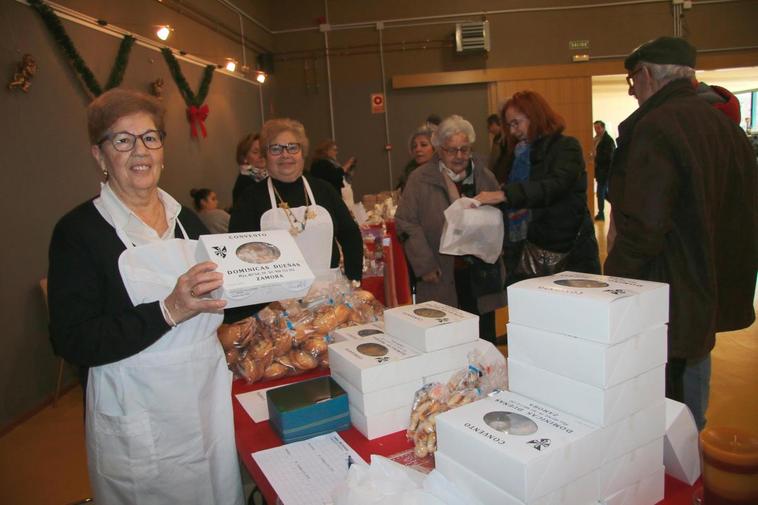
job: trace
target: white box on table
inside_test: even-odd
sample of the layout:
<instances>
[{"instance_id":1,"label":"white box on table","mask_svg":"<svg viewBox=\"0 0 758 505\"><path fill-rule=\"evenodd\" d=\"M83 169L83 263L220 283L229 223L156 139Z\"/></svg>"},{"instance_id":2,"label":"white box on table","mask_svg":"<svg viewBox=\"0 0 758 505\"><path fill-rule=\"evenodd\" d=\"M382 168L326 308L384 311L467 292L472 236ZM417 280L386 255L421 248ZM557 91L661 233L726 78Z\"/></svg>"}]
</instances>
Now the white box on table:
<instances>
[{"instance_id":1,"label":"white box on table","mask_svg":"<svg viewBox=\"0 0 758 505\"><path fill-rule=\"evenodd\" d=\"M660 402L665 396L665 366L657 367L609 388L599 388L538 368L527 365L509 357L508 362L509 387L511 391L531 398L599 426L606 426L621 420L651 404Z\"/></svg>"},{"instance_id":2,"label":"white box on table","mask_svg":"<svg viewBox=\"0 0 758 505\"><path fill-rule=\"evenodd\" d=\"M482 399L437 415L436 420L438 450L500 488L522 502L529 503L560 488L598 468L604 449L598 442L598 428L586 422L530 399L508 391L502 391Z\"/></svg>"},{"instance_id":3,"label":"white box on table","mask_svg":"<svg viewBox=\"0 0 758 505\"><path fill-rule=\"evenodd\" d=\"M654 505L664 499L665 489L665 478L664 467L660 466L654 471L638 481L600 500L601 505Z\"/></svg>"},{"instance_id":4,"label":"white box on table","mask_svg":"<svg viewBox=\"0 0 758 505\"><path fill-rule=\"evenodd\" d=\"M337 343L328 346L329 361L331 371L339 375L350 383L363 394L385 389L422 378L422 373L420 369L424 363L423 356L419 351L388 335L381 335L377 334L357 340L350 340Z\"/></svg>"},{"instance_id":5,"label":"white box on table","mask_svg":"<svg viewBox=\"0 0 758 505\"><path fill-rule=\"evenodd\" d=\"M597 471L593 471L579 478L557 490L534 500L526 502L519 500L493 483L483 478L455 460L438 450L434 453L436 469L451 482L467 494L475 498L484 505L590 505L598 500L598 482Z\"/></svg>"},{"instance_id":6,"label":"white box on table","mask_svg":"<svg viewBox=\"0 0 758 505\"><path fill-rule=\"evenodd\" d=\"M224 278L223 285L212 292L211 297L227 300L226 308L236 307L300 297L306 295L314 280L314 276L292 236L285 230L223 234L203 235L199 237L195 255L197 261L214 261L217 265L216 271L223 273Z\"/></svg>"},{"instance_id":7,"label":"white box on table","mask_svg":"<svg viewBox=\"0 0 758 505\"><path fill-rule=\"evenodd\" d=\"M607 497L632 485L648 476L651 468L660 468L663 464L663 438L659 438L647 444L617 458L602 464L599 469L599 493L601 497Z\"/></svg>"},{"instance_id":8,"label":"white box on table","mask_svg":"<svg viewBox=\"0 0 758 505\"><path fill-rule=\"evenodd\" d=\"M341 342L343 341L360 339L365 337L377 335L385 335L384 326L383 321L378 321L360 325L341 328L333 330L329 334L333 343Z\"/></svg>"},{"instance_id":9,"label":"white box on table","mask_svg":"<svg viewBox=\"0 0 758 505\"><path fill-rule=\"evenodd\" d=\"M419 304L403 306L389 309L384 312L385 332L420 350L429 352L473 341L479 338L478 316L434 301L430 301Z\"/></svg>"},{"instance_id":10,"label":"white box on table","mask_svg":"<svg viewBox=\"0 0 758 505\"><path fill-rule=\"evenodd\" d=\"M701 463L699 449L699 433L693 416L689 408L685 404L666 398L665 403L665 428L664 451L664 464L666 473L678 479L691 485L701 476Z\"/></svg>"},{"instance_id":11,"label":"white box on table","mask_svg":"<svg viewBox=\"0 0 758 505\"><path fill-rule=\"evenodd\" d=\"M369 440L370 440L408 429L412 407L412 402L407 405L383 413L368 415L361 412L352 404L349 405L350 417L352 425Z\"/></svg>"},{"instance_id":12,"label":"white box on table","mask_svg":"<svg viewBox=\"0 0 758 505\"><path fill-rule=\"evenodd\" d=\"M666 411L664 398L621 420L608 426L600 428L599 443L604 449L602 464L619 457L664 436Z\"/></svg>"},{"instance_id":13,"label":"white box on table","mask_svg":"<svg viewBox=\"0 0 758 505\"><path fill-rule=\"evenodd\" d=\"M546 370L590 385L608 388L666 363L667 355L667 326L663 325L648 329L621 342L613 345L603 344L573 336L542 330L513 323L508 323L508 355L522 363Z\"/></svg>"},{"instance_id":14,"label":"white box on table","mask_svg":"<svg viewBox=\"0 0 758 505\"><path fill-rule=\"evenodd\" d=\"M666 324L668 320L669 293L667 284L574 272L563 272L555 275L524 280L508 287L509 317L510 322L526 326L579 337L607 344L618 343L649 328Z\"/></svg>"},{"instance_id":15,"label":"white box on table","mask_svg":"<svg viewBox=\"0 0 758 505\"><path fill-rule=\"evenodd\" d=\"M423 381L419 379L380 390L367 393L363 393L359 390L349 381L333 370L330 376L346 391L350 405L356 407L359 411L365 415L372 415L382 413L412 404L415 397L415 393L423 386Z\"/></svg>"}]
</instances>

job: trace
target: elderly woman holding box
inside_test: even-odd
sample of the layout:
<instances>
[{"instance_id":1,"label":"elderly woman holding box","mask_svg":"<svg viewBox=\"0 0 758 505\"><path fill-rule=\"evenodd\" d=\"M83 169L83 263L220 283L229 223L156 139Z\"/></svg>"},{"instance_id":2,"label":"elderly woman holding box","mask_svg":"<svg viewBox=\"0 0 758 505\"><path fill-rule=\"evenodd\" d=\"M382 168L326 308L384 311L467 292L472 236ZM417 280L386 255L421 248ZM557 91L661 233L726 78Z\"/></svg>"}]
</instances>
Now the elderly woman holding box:
<instances>
[{"instance_id":1,"label":"elderly woman holding box","mask_svg":"<svg viewBox=\"0 0 758 505\"><path fill-rule=\"evenodd\" d=\"M472 256L453 256L439 253L442 230L445 223L444 210L461 197L471 198L483 191L494 191L498 189L497 180L484 164L472 159L472 145L476 137L471 123L459 116L455 115L444 119L432 137L435 153L431 160L416 169L410 174L395 215L398 232L408 259L417 277L416 302L434 300L480 315L480 338L495 341L494 310L506 304L503 288L505 276L501 259L489 265Z\"/></svg>"},{"instance_id":2,"label":"elderly woman holding box","mask_svg":"<svg viewBox=\"0 0 758 505\"><path fill-rule=\"evenodd\" d=\"M207 231L197 217L158 186L164 160L164 108L155 98L133 91L115 88L94 99L87 111L91 152L105 178L98 196L67 213L55 226L50 247L49 290L51 336L56 353L86 371L86 436L90 482L97 502L110 504L161 503L239 505L244 502L234 438L230 391L232 379L216 334L225 302L203 297L223 283L212 262L194 264L195 237Z\"/></svg>"}]
</instances>

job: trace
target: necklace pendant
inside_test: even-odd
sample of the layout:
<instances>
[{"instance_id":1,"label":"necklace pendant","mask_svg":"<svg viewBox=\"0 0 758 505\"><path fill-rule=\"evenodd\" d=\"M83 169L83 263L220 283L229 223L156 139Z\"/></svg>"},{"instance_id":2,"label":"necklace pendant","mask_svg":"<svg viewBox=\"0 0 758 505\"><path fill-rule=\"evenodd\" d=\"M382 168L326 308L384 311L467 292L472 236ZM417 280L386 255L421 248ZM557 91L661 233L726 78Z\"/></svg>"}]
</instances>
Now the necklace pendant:
<instances>
[{"instance_id":1,"label":"necklace pendant","mask_svg":"<svg viewBox=\"0 0 758 505\"><path fill-rule=\"evenodd\" d=\"M287 202L282 202L278 204L279 208L284 209L289 209L289 206Z\"/></svg>"},{"instance_id":2,"label":"necklace pendant","mask_svg":"<svg viewBox=\"0 0 758 505\"><path fill-rule=\"evenodd\" d=\"M316 212L312 210L308 210L306 215L308 219L315 219L316 217Z\"/></svg>"},{"instance_id":3,"label":"necklace pendant","mask_svg":"<svg viewBox=\"0 0 758 505\"><path fill-rule=\"evenodd\" d=\"M292 226L289 228L289 232L292 236L296 236L299 235L300 232L296 227Z\"/></svg>"}]
</instances>

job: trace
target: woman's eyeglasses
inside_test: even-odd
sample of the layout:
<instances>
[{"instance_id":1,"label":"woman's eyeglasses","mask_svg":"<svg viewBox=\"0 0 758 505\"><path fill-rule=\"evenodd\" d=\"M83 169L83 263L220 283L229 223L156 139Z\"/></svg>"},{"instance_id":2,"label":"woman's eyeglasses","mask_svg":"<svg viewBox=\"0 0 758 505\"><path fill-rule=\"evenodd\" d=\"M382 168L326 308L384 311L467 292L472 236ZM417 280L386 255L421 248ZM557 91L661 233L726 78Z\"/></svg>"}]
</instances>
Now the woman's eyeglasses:
<instances>
[{"instance_id":1,"label":"woman's eyeglasses","mask_svg":"<svg viewBox=\"0 0 758 505\"><path fill-rule=\"evenodd\" d=\"M156 130L149 130L140 135L135 135L128 132L116 132L105 136L98 141L98 146L107 140L109 140L116 151L123 152L128 152L134 149L138 137L147 149L155 150L163 147L163 141L166 135L164 132Z\"/></svg>"},{"instance_id":2,"label":"woman's eyeglasses","mask_svg":"<svg viewBox=\"0 0 758 505\"><path fill-rule=\"evenodd\" d=\"M440 149L449 154L455 156L459 154L465 156L469 155L472 151L472 146L463 146L456 148L451 148L440 146Z\"/></svg>"},{"instance_id":3,"label":"woman's eyeglasses","mask_svg":"<svg viewBox=\"0 0 758 505\"><path fill-rule=\"evenodd\" d=\"M269 144L268 149L268 153L274 156L278 156L282 154L285 150L289 154L298 154L301 150L301 143L289 143L287 144Z\"/></svg>"}]
</instances>

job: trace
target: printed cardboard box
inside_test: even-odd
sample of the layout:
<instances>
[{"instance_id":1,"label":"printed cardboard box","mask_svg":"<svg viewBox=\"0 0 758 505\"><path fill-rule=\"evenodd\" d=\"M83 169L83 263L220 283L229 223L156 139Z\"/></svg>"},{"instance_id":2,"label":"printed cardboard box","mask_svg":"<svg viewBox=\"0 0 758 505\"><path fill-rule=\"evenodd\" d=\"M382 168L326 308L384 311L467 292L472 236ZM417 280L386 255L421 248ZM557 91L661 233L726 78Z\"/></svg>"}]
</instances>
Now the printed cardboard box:
<instances>
[{"instance_id":1,"label":"printed cardboard box","mask_svg":"<svg viewBox=\"0 0 758 505\"><path fill-rule=\"evenodd\" d=\"M651 328L668 323L668 304L669 296L667 284L574 272L563 272L555 275L524 280L508 287L509 321L521 325L574 336L607 344L615 344Z\"/></svg>"},{"instance_id":2,"label":"printed cardboard box","mask_svg":"<svg viewBox=\"0 0 758 505\"><path fill-rule=\"evenodd\" d=\"M612 345L602 344L577 337L541 330L512 323L508 323L508 355L522 363L546 370L596 387L607 388L618 384L666 363L667 353L667 327L663 325L646 330L619 343Z\"/></svg>"},{"instance_id":3,"label":"printed cardboard box","mask_svg":"<svg viewBox=\"0 0 758 505\"><path fill-rule=\"evenodd\" d=\"M376 335L385 335L384 326L383 321L378 321L365 324L335 329L329 333L331 343L344 342L342 341L361 339L365 337Z\"/></svg>"},{"instance_id":4,"label":"printed cardboard box","mask_svg":"<svg viewBox=\"0 0 758 505\"><path fill-rule=\"evenodd\" d=\"M370 415L379 414L405 406L412 403L416 393L423 385L422 380L418 379L384 389L368 393L363 393L346 379L332 369L331 375L334 380L347 392L349 403L365 415Z\"/></svg>"},{"instance_id":5,"label":"printed cardboard box","mask_svg":"<svg viewBox=\"0 0 758 505\"><path fill-rule=\"evenodd\" d=\"M594 504L598 499L598 493L597 470L579 478L559 489L530 502L524 502L519 500L457 462L440 451L436 451L434 455L435 461L435 468L462 491L475 498L483 505L587 505Z\"/></svg>"},{"instance_id":6,"label":"printed cardboard box","mask_svg":"<svg viewBox=\"0 0 758 505\"><path fill-rule=\"evenodd\" d=\"M333 344L328 347L329 361L331 371L348 381L360 392L367 393L383 390L388 388L420 379L423 375L424 355L401 341L387 335L376 334L357 340L349 340Z\"/></svg>"},{"instance_id":7,"label":"printed cardboard box","mask_svg":"<svg viewBox=\"0 0 758 505\"><path fill-rule=\"evenodd\" d=\"M292 237L286 230L224 234L200 235L196 250L196 258L197 262L212 261L218 265L216 271L221 272L224 277L224 285L213 292L210 296L227 300L227 308L301 297L307 293L314 279L314 275L308 266L300 250Z\"/></svg>"},{"instance_id":8,"label":"printed cardboard box","mask_svg":"<svg viewBox=\"0 0 758 505\"><path fill-rule=\"evenodd\" d=\"M651 404L660 402L665 396L665 366L660 366L609 388L599 388L541 369L524 364L517 360L508 358L509 389L513 391L549 405L599 426L607 426L621 420Z\"/></svg>"},{"instance_id":9,"label":"printed cardboard box","mask_svg":"<svg viewBox=\"0 0 758 505\"><path fill-rule=\"evenodd\" d=\"M599 466L603 449L598 443L598 428L586 422L543 404L509 391L502 391L485 398L440 414L436 418L438 450L520 501L528 503L557 490L593 471Z\"/></svg>"},{"instance_id":10,"label":"printed cardboard box","mask_svg":"<svg viewBox=\"0 0 758 505\"><path fill-rule=\"evenodd\" d=\"M664 436L665 432L666 409L665 398L646 407L615 423L600 429L600 443L604 449L601 465L619 457Z\"/></svg>"},{"instance_id":11,"label":"printed cardboard box","mask_svg":"<svg viewBox=\"0 0 758 505\"><path fill-rule=\"evenodd\" d=\"M663 467L658 467L657 469L639 481L616 492L599 501L601 505L655 505L664 499L665 476Z\"/></svg>"},{"instance_id":12,"label":"printed cardboard box","mask_svg":"<svg viewBox=\"0 0 758 505\"><path fill-rule=\"evenodd\" d=\"M663 464L663 438L659 438L611 461L605 462L599 469L599 490L600 496L610 496L632 485L648 476L651 468L660 468Z\"/></svg>"},{"instance_id":13,"label":"printed cardboard box","mask_svg":"<svg viewBox=\"0 0 758 505\"><path fill-rule=\"evenodd\" d=\"M369 440L371 440L397 432L408 429L412 405L409 404L404 406L384 413L369 415L364 414L352 405L349 405L350 414L352 425Z\"/></svg>"},{"instance_id":14,"label":"printed cardboard box","mask_svg":"<svg viewBox=\"0 0 758 505\"><path fill-rule=\"evenodd\" d=\"M429 352L478 340L478 316L434 301L429 301L420 304L397 307L384 311L385 332L420 350Z\"/></svg>"}]
</instances>

